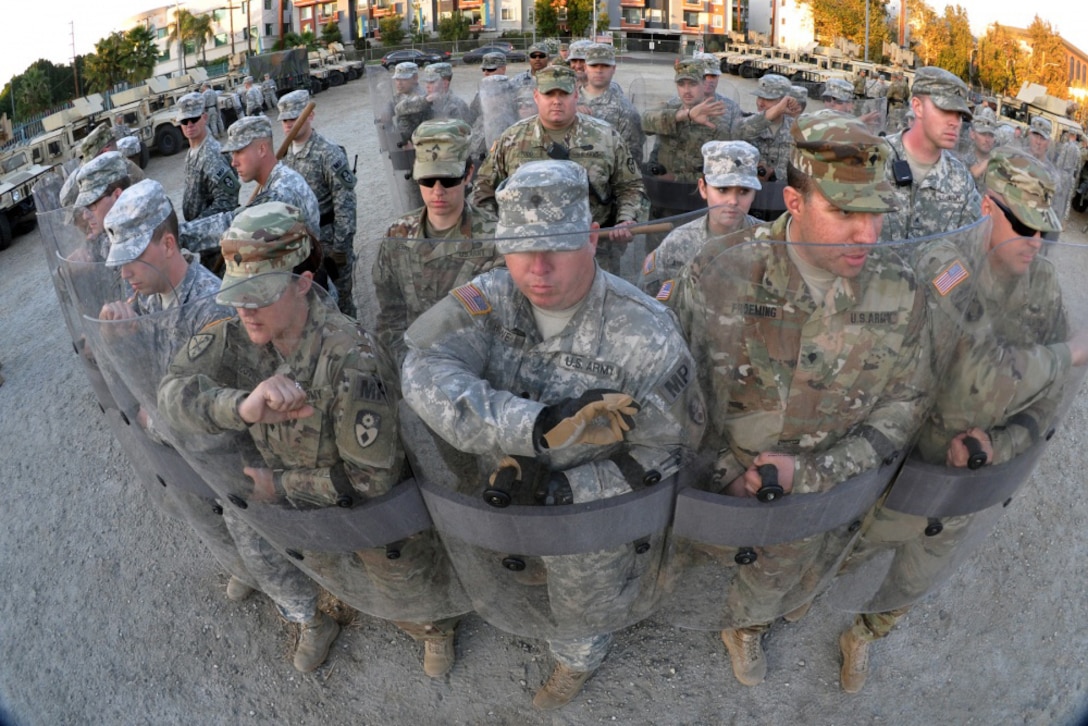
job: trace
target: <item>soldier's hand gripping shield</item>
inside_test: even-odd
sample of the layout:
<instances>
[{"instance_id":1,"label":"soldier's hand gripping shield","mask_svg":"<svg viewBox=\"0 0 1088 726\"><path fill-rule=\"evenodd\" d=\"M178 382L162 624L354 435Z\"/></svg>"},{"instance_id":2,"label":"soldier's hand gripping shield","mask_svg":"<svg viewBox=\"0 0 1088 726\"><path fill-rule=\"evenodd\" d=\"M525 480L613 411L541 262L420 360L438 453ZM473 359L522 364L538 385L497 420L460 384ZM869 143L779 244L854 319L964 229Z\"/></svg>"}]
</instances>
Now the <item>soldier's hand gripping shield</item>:
<instances>
[{"instance_id":1,"label":"soldier's hand gripping shield","mask_svg":"<svg viewBox=\"0 0 1088 726\"><path fill-rule=\"evenodd\" d=\"M366 74L379 144L379 148L384 162L383 167L393 207L390 211L397 216L422 206L423 202L417 186L411 178L415 152L411 144L411 127L405 132L403 119L399 118L396 109L400 97L396 94L391 73L382 71Z\"/></svg>"},{"instance_id":2,"label":"soldier's hand gripping shield","mask_svg":"<svg viewBox=\"0 0 1088 726\"><path fill-rule=\"evenodd\" d=\"M675 575L663 611L666 619L682 627L712 630L765 624L809 602L827 586L856 539L863 521L893 478L923 418L936 372L930 362L925 305L909 265L909 244L849 245L774 241L769 237L785 237L785 223L711 240L677 281L667 282L658 296L676 308L691 344L710 416L697 464L686 471L677 499L667 571ZM819 270L808 283L797 263Z\"/></svg>"},{"instance_id":3,"label":"soldier's hand gripping shield","mask_svg":"<svg viewBox=\"0 0 1088 726\"><path fill-rule=\"evenodd\" d=\"M828 596L833 605L852 612L882 612L905 607L938 589L987 537L1006 508L1031 497L1032 473L1053 439L1060 451L1062 421L1084 377L1087 303L1080 280L1087 261L1082 247L1015 235L1009 240L986 240L974 263L950 240L924 250L918 259L918 274L929 295L931 324L948 360L915 448L864 530L860 542Z\"/></svg>"},{"instance_id":4,"label":"soldier's hand gripping shield","mask_svg":"<svg viewBox=\"0 0 1088 726\"><path fill-rule=\"evenodd\" d=\"M141 316L133 321L103 322L101 336L112 358L130 363L123 370L140 401L167 438L209 485L224 509L245 522L295 565L344 602L370 615L399 621L426 622L464 613L468 608L406 466L397 436L396 381L390 362L378 345L355 325L306 274L265 273L222 288L218 295L182 305L178 310ZM181 336L176 320L200 318L197 306L217 303L228 308L229 317L190 327Z\"/></svg>"}]
</instances>

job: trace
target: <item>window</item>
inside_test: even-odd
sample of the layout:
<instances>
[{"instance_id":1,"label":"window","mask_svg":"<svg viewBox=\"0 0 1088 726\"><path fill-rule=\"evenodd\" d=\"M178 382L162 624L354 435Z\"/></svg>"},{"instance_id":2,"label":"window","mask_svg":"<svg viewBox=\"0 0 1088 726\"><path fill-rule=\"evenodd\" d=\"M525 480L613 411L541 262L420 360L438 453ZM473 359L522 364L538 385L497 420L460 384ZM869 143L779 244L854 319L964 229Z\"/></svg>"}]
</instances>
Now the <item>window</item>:
<instances>
[{"instance_id":1,"label":"window","mask_svg":"<svg viewBox=\"0 0 1088 726\"><path fill-rule=\"evenodd\" d=\"M169 34L168 28L155 28L155 39L162 39L166 38Z\"/></svg>"},{"instance_id":2,"label":"window","mask_svg":"<svg viewBox=\"0 0 1088 726\"><path fill-rule=\"evenodd\" d=\"M170 49L171 48L167 47L161 51L158 57L158 61L166 61L170 60Z\"/></svg>"},{"instance_id":3,"label":"window","mask_svg":"<svg viewBox=\"0 0 1088 726\"><path fill-rule=\"evenodd\" d=\"M714 15L712 19L712 23L713 27L718 29L723 28L723 17L719 15Z\"/></svg>"},{"instance_id":4,"label":"window","mask_svg":"<svg viewBox=\"0 0 1088 726\"><path fill-rule=\"evenodd\" d=\"M272 23L264 23L264 35L267 37L272 36L273 32L272 27Z\"/></svg>"},{"instance_id":5,"label":"window","mask_svg":"<svg viewBox=\"0 0 1088 726\"><path fill-rule=\"evenodd\" d=\"M336 15L337 11L337 4L333 2L322 3L321 10L321 14L324 16L332 16Z\"/></svg>"},{"instance_id":6,"label":"window","mask_svg":"<svg viewBox=\"0 0 1088 726\"><path fill-rule=\"evenodd\" d=\"M502 7L500 13L501 11L501 20L506 21L513 21L517 19L513 8Z\"/></svg>"},{"instance_id":7,"label":"window","mask_svg":"<svg viewBox=\"0 0 1088 726\"><path fill-rule=\"evenodd\" d=\"M221 47L229 43L228 35L225 33L221 33L214 36L214 47Z\"/></svg>"},{"instance_id":8,"label":"window","mask_svg":"<svg viewBox=\"0 0 1088 726\"><path fill-rule=\"evenodd\" d=\"M272 4L272 0L264 0L264 9L267 10L271 10L273 9Z\"/></svg>"},{"instance_id":9,"label":"window","mask_svg":"<svg viewBox=\"0 0 1088 726\"><path fill-rule=\"evenodd\" d=\"M301 21L307 21L312 20L313 16L313 6L307 6L299 8Z\"/></svg>"}]
</instances>

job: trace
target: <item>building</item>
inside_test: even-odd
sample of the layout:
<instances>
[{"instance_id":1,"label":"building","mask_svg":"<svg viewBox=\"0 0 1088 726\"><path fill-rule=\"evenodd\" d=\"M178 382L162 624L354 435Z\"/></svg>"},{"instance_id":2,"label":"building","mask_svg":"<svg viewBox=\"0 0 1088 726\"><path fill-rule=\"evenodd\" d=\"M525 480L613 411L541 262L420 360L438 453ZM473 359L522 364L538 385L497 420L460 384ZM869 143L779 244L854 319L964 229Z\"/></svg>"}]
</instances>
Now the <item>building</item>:
<instances>
[{"instance_id":1,"label":"building","mask_svg":"<svg viewBox=\"0 0 1088 726\"><path fill-rule=\"evenodd\" d=\"M1051 60L1064 66L1066 71L1067 84L1071 92L1075 89L1080 89L1082 96L1084 90L1088 85L1088 55L1075 46L1063 37L1061 40L1063 48L1063 58ZM1033 52L1028 33L1026 29L1007 26L1002 26L1010 35L1018 41L1022 49L1029 54ZM1045 65L1048 59L1043 59Z\"/></svg>"}]
</instances>

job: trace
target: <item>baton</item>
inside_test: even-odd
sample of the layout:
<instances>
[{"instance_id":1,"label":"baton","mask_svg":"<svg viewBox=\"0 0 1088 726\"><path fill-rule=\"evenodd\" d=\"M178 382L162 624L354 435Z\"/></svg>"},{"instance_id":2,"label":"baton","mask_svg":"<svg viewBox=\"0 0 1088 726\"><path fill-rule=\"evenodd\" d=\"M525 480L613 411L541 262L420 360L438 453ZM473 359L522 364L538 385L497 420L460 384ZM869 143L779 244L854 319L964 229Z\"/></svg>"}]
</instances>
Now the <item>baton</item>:
<instances>
[{"instance_id":1,"label":"baton","mask_svg":"<svg viewBox=\"0 0 1088 726\"><path fill-rule=\"evenodd\" d=\"M675 226L669 222L659 222L657 223L649 223L637 224L625 227L617 227L599 230L598 234L604 237L611 237L612 232L616 230L625 230L629 231L633 234L649 234L667 232L671 231Z\"/></svg>"}]
</instances>

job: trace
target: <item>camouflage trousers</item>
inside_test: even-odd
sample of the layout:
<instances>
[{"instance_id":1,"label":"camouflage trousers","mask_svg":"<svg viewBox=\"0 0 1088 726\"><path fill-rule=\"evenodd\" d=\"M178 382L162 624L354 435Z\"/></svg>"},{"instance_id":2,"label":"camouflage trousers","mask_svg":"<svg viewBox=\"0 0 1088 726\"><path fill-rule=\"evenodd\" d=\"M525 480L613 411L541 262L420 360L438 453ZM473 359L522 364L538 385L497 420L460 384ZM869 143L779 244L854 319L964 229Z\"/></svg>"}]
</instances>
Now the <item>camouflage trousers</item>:
<instances>
[{"instance_id":1,"label":"camouflage trousers","mask_svg":"<svg viewBox=\"0 0 1088 726\"><path fill-rule=\"evenodd\" d=\"M164 500L164 507L190 525L197 536L209 550L222 569L251 588L259 589L259 583L250 573L226 524L224 514L218 514L213 507L215 503L175 487L167 488Z\"/></svg>"},{"instance_id":2,"label":"camouflage trousers","mask_svg":"<svg viewBox=\"0 0 1088 726\"><path fill-rule=\"evenodd\" d=\"M208 110L207 131L215 137L221 136L225 129L223 120L218 109Z\"/></svg>"},{"instance_id":3,"label":"camouflage trousers","mask_svg":"<svg viewBox=\"0 0 1088 726\"><path fill-rule=\"evenodd\" d=\"M555 660L573 671L582 672L594 671L600 666L610 649L613 637L610 633L580 638L555 640L548 640L549 647Z\"/></svg>"},{"instance_id":4,"label":"camouflage trousers","mask_svg":"<svg viewBox=\"0 0 1088 726\"><path fill-rule=\"evenodd\" d=\"M290 622L301 623L308 622L314 618L317 611L318 591L317 585L311 579L229 508L225 508L223 518L237 546L240 557L262 591L276 604L282 616Z\"/></svg>"},{"instance_id":5,"label":"camouflage trousers","mask_svg":"<svg viewBox=\"0 0 1088 726\"><path fill-rule=\"evenodd\" d=\"M859 638L866 641L873 641L887 636L895 626L904 616L905 616L910 606L880 613L857 614L850 630Z\"/></svg>"}]
</instances>

